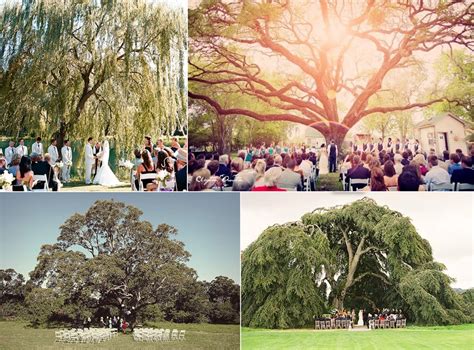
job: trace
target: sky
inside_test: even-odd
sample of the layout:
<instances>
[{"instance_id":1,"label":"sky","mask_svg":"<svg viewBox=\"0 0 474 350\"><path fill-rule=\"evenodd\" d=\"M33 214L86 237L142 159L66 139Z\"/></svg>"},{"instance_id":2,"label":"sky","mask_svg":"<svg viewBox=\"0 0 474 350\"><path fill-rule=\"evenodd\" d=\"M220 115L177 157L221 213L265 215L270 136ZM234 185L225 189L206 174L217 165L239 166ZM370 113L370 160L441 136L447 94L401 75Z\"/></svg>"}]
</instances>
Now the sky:
<instances>
[{"instance_id":1,"label":"sky","mask_svg":"<svg viewBox=\"0 0 474 350\"><path fill-rule=\"evenodd\" d=\"M276 223L282 224L291 221L297 221L304 214L320 207L329 207L349 203L366 196L372 198L380 205L386 205L391 209L398 211L404 215L410 217L419 234L430 242L435 260L446 265L448 275L456 279L452 286L465 289L474 287L473 264L474 260L473 255L474 216L473 212L474 194L458 192L454 193L442 192L410 193L406 192L402 194L393 192L365 193L332 193L328 192L308 193L296 193L248 193L241 197L241 250L245 249L250 243L257 239L264 229Z\"/></svg>"},{"instance_id":2,"label":"sky","mask_svg":"<svg viewBox=\"0 0 474 350\"><path fill-rule=\"evenodd\" d=\"M20 194L12 193L0 193L0 269L13 268L27 278L29 272L34 269L41 245L55 243L59 233L59 227L74 213L84 213L96 200L111 199L138 207L144 213L142 218L152 223L155 228L160 223L167 223L179 229L176 239L185 242L185 248L192 254L188 265L196 270L199 280L210 281L220 275L229 277L240 284L239 213L239 194L208 193L199 195L198 193L136 193L132 195L121 193L57 193L53 195L49 193Z\"/></svg>"}]
</instances>

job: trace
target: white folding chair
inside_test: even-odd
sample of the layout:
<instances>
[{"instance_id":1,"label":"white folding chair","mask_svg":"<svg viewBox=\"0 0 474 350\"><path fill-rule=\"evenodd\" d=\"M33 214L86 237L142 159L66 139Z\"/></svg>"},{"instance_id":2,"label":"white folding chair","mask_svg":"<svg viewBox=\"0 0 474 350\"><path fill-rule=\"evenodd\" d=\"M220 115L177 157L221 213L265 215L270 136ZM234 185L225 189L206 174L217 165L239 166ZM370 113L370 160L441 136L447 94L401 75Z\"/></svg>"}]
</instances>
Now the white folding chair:
<instances>
[{"instance_id":1,"label":"white folding chair","mask_svg":"<svg viewBox=\"0 0 474 350\"><path fill-rule=\"evenodd\" d=\"M398 191L398 187L396 186L389 186L391 187L387 187L388 191Z\"/></svg>"},{"instance_id":2,"label":"white folding chair","mask_svg":"<svg viewBox=\"0 0 474 350\"><path fill-rule=\"evenodd\" d=\"M368 186L369 184L369 179L354 179L350 178L349 181L349 191L354 191L353 185L363 185Z\"/></svg>"},{"instance_id":3,"label":"white folding chair","mask_svg":"<svg viewBox=\"0 0 474 350\"><path fill-rule=\"evenodd\" d=\"M44 182L44 185L42 189L34 189L31 191L36 192L45 192L49 191L48 180L46 175L34 175L33 177L34 181L39 182Z\"/></svg>"},{"instance_id":4,"label":"white folding chair","mask_svg":"<svg viewBox=\"0 0 474 350\"><path fill-rule=\"evenodd\" d=\"M464 183L454 183L453 186L453 190L456 191L474 191L474 184Z\"/></svg>"},{"instance_id":5,"label":"white folding chair","mask_svg":"<svg viewBox=\"0 0 474 350\"><path fill-rule=\"evenodd\" d=\"M139 189L141 192L145 190L145 188L143 186L143 180L157 179L156 178L157 174L153 173L149 174L140 174Z\"/></svg>"},{"instance_id":6,"label":"white folding chair","mask_svg":"<svg viewBox=\"0 0 474 350\"><path fill-rule=\"evenodd\" d=\"M442 184L438 184L430 183L428 186L428 191L451 191L453 190L453 186L449 183Z\"/></svg>"},{"instance_id":7,"label":"white folding chair","mask_svg":"<svg viewBox=\"0 0 474 350\"><path fill-rule=\"evenodd\" d=\"M181 341L185 340L185 330L181 330L179 333L179 335L178 340Z\"/></svg>"}]
</instances>

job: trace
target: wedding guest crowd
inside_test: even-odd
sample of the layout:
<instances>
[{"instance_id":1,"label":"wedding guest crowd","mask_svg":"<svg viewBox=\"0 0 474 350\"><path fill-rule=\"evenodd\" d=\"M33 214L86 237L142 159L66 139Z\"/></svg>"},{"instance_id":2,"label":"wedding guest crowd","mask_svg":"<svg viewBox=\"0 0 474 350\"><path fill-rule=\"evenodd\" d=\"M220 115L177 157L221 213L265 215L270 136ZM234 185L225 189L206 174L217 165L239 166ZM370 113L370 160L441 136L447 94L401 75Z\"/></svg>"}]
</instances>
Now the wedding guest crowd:
<instances>
[{"instance_id":1,"label":"wedding guest crowd","mask_svg":"<svg viewBox=\"0 0 474 350\"><path fill-rule=\"evenodd\" d=\"M389 137L389 142L385 145L379 141L378 145L366 144L359 146L352 146L352 151L346 156L340 169L345 190L349 190L349 183L353 180L367 180L368 184L351 184L352 190L373 191L385 191L389 190L398 191L450 190L453 183L461 183L474 184L474 173L472 161L474 154L474 147L469 155L465 155L461 149L457 149L454 153L445 152L439 157L433 148L426 152L421 149L416 140L414 151L407 144L403 146L398 142L393 144Z\"/></svg>"},{"instance_id":2,"label":"wedding guest crowd","mask_svg":"<svg viewBox=\"0 0 474 350\"><path fill-rule=\"evenodd\" d=\"M188 182L190 191L230 190L235 191L278 191L314 189L313 175L318 173L317 165L322 153L326 154L326 148L323 144L319 150L314 147L309 149L304 145L281 146L272 144L267 147L263 144L257 147L250 145L244 150L240 151L236 157L232 157L226 154L210 153L203 152L198 154L190 153L188 169L189 175ZM326 162L326 174L328 165Z\"/></svg>"}]
</instances>

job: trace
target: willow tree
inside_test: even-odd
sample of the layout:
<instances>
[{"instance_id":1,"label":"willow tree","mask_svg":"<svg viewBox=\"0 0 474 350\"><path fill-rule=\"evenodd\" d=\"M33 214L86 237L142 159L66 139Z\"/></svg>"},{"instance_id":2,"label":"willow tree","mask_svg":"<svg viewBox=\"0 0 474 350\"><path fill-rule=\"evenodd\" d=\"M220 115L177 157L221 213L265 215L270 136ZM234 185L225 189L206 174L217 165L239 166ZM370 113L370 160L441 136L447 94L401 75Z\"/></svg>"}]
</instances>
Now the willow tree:
<instances>
[{"instance_id":1,"label":"willow tree","mask_svg":"<svg viewBox=\"0 0 474 350\"><path fill-rule=\"evenodd\" d=\"M444 96L429 100L416 100L418 96L413 96L409 102L392 105L370 105L370 101L385 88L384 84L388 76L396 77L398 72L438 48L456 45L472 51L473 43L470 33L472 26L472 3L459 1L360 1L356 2L315 0L292 1L288 0L269 1L265 0L206 0L189 13L190 35L190 47L189 94L191 98L205 101L221 115L243 115L264 121L290 121L313 127L323 134L327 141L334 139L339 145L349 130L365 117L377 113L388 113L426 106L444 100ZM266 104L267 110L263 111L241 106L237 103L232 106L223 106L218 99L230 94L241 94L251 96L257 105ZM412 84L420 85L418 81L411 80Z\"/></svg>"},{"instance_id":2,"label":"willow tree","mask_svg":"<svg viewBox=\"0 0 474 350\"><path fill-rule=\"evenodd\" d=\"M84 139L92 134L98 136L115 136L121 143L129 146L140 141L144 133L170 135L176 130L184 131L186 116L186 92L184 66L186 57L187 26L184 10L147 1L130 1L28 0L4 5L0 20L1 36L0 63L0 117L3 133L14 135L21 133L58 137L60 146L64 137Z\"/></svg>"},{"instance_id":3,"label":"willow tree","mask_svg":"<svg viewBox=\"0 0 474 350\"><path fill-rule=\"evenodd\" d=\"M326 209L318 209L303 216L301 221L282 225L275 225L265 230L260 237L245 250L242 256L242 321L245 326L275 328L291 328L310 325L314 317L322 314L333 308L364 308L369 309L402 308L412 321L422 324L450 324L468 321L468 308L450 286L452 279L443 273L444 267L434 262L429 243L419 236L409 219L386 207L380 206L370 199L363 199L348 205Z\"/></svg>"},{"instance_id":4,"label":"willow tree","mask_svg":"<svg viewBox=\"0 0 474 350\"><path fill-rule=\"evenodd\" d=\"M96 201L84 214L74 213L60 228L60 233L55 244L44 245L39 253L37 266L30 274L31 287L26 296L26 301L33 311L32 318L36 317L35 300L41 299L43 294L48 296L48 310L38 322L45 322L50 319L59 319L73 321L88 316L105 316L115 310L133 326L138 317L148 313L151 306L162 311L175 305L177 296L190 285L196 282L196 273L186 265L190 254L184 249L184 244L173 237L178 233L176 229L166 224L161 224L156 227L141 219L142 212L137 208L114 201Z\"/></svg>"}]
</instances>

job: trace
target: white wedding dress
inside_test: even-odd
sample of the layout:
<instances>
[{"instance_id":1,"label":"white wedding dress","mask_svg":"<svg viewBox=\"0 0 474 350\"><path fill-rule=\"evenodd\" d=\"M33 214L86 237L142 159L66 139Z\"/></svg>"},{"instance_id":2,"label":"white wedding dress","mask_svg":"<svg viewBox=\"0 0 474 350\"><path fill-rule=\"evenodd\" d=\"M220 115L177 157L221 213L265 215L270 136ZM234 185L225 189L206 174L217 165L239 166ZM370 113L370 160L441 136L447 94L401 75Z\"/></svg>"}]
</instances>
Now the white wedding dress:
<instances>
[{"instance_id":1,"label":"white wedding dress","mask_svg":"<svg viewBox=\"0 0 474 350\"><path fill-rule=\"evenodd\" d=\"M329 172L329 168L327 151L325 147L324 147L320 149L319 166L319 174L328 174Z\"/></svg>"},{"instance_id":2,"label":"white wedding dress","mask_svg":"<svg viewBox=\"0 0 474 350\"><path fill-rule=\"evenodd\" d=\"M108 163L110 150L108 141L104 141L102 154L99 158L102 163L101 167L99 168L95 177L94 176L93 184L96 184L104 186L109 187L119 186L121 183L112 171Z\"/></svg>"}]
</instances>

